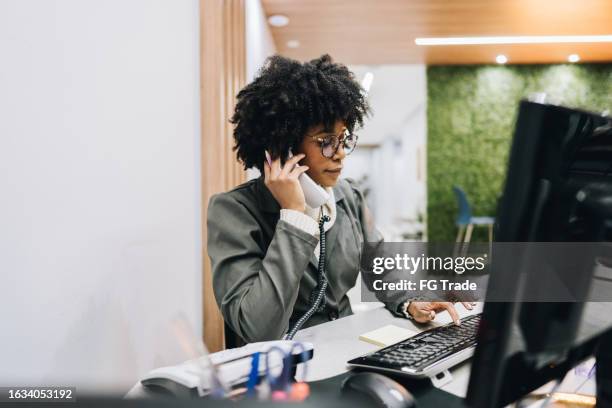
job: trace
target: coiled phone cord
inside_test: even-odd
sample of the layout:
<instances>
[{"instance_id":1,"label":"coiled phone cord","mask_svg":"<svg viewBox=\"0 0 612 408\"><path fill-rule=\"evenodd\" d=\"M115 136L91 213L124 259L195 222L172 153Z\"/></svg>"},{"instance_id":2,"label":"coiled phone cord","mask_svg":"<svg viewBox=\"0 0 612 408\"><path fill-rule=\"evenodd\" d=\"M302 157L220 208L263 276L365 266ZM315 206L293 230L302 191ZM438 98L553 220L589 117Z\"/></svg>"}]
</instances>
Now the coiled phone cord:
<instances>
[{"instance_id":1,"label":"coiled phone cord","mask_svg":"<svg viewBox=\"0 0 612 408\"><path fill-rule=\"evenodd\" d=\"M309 304L310 302L310 307L298 320L290 331L285 335L284 340L292 340L296 333L313 314L321 308L325 306L325 294L328 283L325 273L325 251L326 241L324 227L324 223L330 221L330 217L326 215L322 215L318 227L319 227L320 241L319 258L317 280L318 279L317 285L311 294Z\"/></svg>"}]
</instances>

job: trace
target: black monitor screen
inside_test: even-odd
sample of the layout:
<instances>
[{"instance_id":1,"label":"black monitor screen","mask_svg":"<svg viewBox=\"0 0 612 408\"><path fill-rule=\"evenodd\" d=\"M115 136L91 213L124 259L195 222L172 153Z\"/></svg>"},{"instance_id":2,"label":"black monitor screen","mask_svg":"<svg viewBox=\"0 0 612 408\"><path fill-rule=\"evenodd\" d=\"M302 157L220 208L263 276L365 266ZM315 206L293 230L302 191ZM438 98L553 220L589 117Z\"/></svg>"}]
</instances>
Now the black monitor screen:
<instances>
[{"instance_id":1,"label":"black monitor screen","mask_svg":"<svg viewBox=\"0 0 612 408\"><path fill-rule=\"evenodd\" d=\"M612 119L598 114L556 106L523 101L520 105L504 188L498 206L495 243L546 243L583 244L612 241ZM487 302L484 309L471 374L467 402L472 407L494 407L506 405L553 379L562 377L570 368L594 353L599 340L612 326L612 303L600 300L596 302L574 301L552 302L521 299L521 287L537 285L545 287L546 283L537 280L537 268L531 268L519 278L525 261L509 255L503 268L491 271L487 300L495 290L516 293L515 302ZM572 288L612 285L612 281L578 265L570 278ZM597 265L612 277L612 261L602 258ZM531 244L524 244L528 252Z\"/></svg>"}]
</instances>

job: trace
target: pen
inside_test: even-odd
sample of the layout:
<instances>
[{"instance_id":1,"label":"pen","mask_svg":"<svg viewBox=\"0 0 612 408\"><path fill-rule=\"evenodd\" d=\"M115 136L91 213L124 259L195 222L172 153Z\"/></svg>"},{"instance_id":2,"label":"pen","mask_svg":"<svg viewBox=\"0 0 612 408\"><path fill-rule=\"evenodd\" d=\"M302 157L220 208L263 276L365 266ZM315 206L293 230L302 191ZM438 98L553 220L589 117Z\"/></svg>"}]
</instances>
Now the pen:
<instances>
[{"instance_id":1,"label":"pen","mask_svg":"<svg viewBox=\"0 0 612 408\"><path fill-rule=\"evenodd\" d=\"M255 388L257 384L259 375L259 368L260 352L256 352L252 354L251 365L251 369L248 380L247 385L247 396L255 396Z\"/></svg>"}]
</instances>

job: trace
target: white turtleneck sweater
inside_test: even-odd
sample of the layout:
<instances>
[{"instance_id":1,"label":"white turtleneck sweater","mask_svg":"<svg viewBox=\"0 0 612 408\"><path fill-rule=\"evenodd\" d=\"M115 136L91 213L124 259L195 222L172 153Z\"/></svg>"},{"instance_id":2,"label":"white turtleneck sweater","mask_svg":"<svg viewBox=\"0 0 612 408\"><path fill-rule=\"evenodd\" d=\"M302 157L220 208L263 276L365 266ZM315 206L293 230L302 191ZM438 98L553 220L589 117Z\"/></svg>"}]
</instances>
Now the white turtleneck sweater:
<instances>
[{"instance_id":1,"label":"white turtleneck sweater","mask_svg":"<svg viewBox=\"0 0 612 408\"><path fill-rule=\"evenodd\" d=\"M307 205L304 213L295 210L285 209L281 209L280 214L280 219L289 223L318 238L319 238L319 234L318 225L321 214L321 208L312 208ZM335 224L336 214L336 207L334 194L332 188L328 187L326 189L329 195L329 199L322 207L325 215L329 216L331 220L324 224L324 229L326 233ZM319 244L317 244L314 253L318 260L319 255Z\"/></svg>"}]
</instances>

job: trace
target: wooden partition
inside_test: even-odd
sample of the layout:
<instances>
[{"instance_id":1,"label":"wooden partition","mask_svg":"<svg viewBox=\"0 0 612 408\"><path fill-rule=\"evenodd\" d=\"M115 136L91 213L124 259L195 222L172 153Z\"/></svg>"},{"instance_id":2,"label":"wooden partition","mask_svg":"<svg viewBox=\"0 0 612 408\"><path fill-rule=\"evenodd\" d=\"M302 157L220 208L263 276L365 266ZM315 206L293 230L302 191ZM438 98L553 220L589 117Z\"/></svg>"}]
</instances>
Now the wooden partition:
<instances>
[{"instance_id":1,"label":"wooden partition","mask_svg":"<svg viewBox=\"0 0 612 408\"><path fill-rule=\"evenodd\" d=\"M228 190L244 181L245 173L237 162L233 151L232 126L229 122L235 103L235 96L245 83L246 69L245 26L245 0L200 0L200 53L201 87L201 135L203 252L204 256L203 269L203 291L204 341L211 352L224 349L224 330L223 321L214 298L210 263L207 252L207 231L206 224L208 203L211 196L216 193Z\"/></svg>"}]
</instances>

